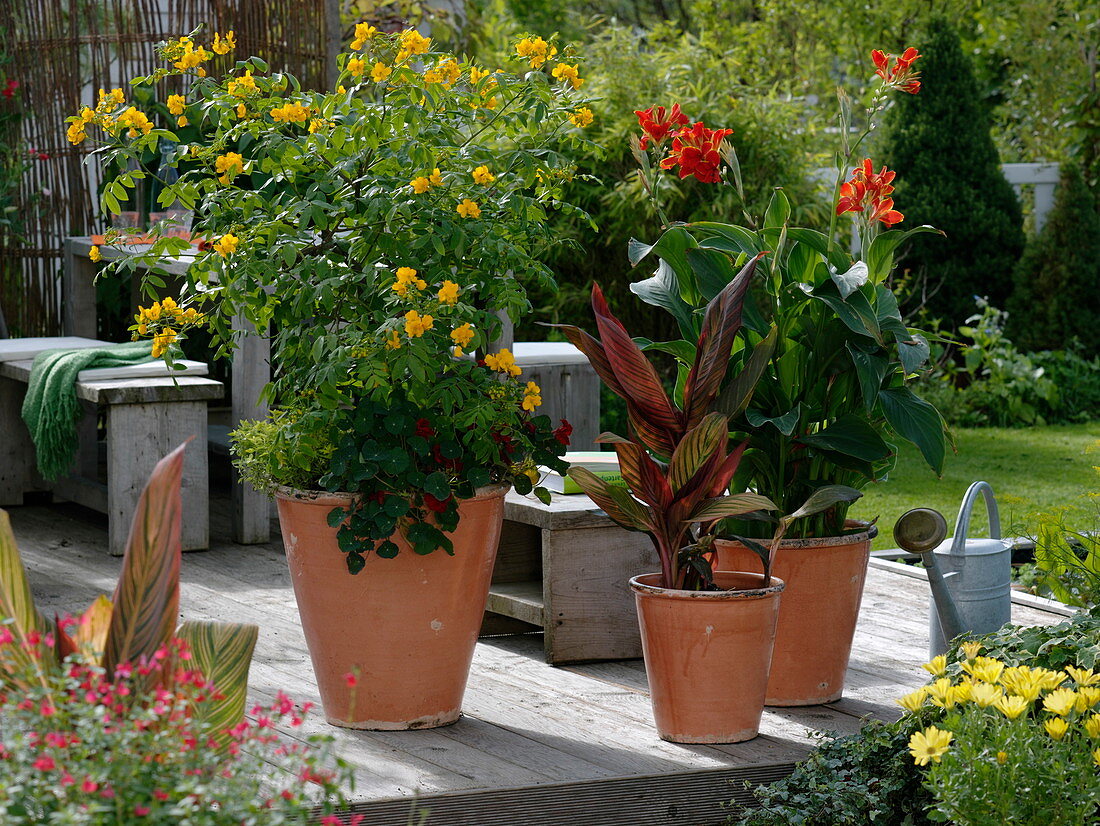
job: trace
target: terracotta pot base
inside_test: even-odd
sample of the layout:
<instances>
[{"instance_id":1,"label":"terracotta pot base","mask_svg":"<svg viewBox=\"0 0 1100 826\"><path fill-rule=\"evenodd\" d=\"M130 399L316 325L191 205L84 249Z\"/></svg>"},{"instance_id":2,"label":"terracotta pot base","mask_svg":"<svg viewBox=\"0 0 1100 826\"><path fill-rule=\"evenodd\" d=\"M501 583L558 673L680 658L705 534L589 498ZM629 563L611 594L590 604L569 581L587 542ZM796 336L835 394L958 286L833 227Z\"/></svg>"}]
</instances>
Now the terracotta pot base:
<instances>
[{"instance_id":1,"label":"terracotta pot base","mask_svg":"<svg viewBox=\"0 0 1100 826\"><path fill-rule=\"evenodd\" d=\"M823 704L836 701L841 697L862 595L872 535L870 530L851 535L819 539L784 540L776 555L772 573L787 583L780 609L766 701L767 706L788 707ZM738 542L718 539L716 568L758 571L763 569L759 557Z\"/></svg>"},{"instance_id":2,"label":"terracotta pot base","mask_svg":"<svg viewBox=\"0 0 1100 826\"><path fill-rule=\"evenodd\" d=\"M327 525L332 508L350 506L350 495L279 491L277 501L288 566L326 719L333 725L354 729L397 730L430 728L452 724L460 717L463 695L483 615L503 519L505 488L494 488L459 503L460 525L451 536L455 555L439 550L420 556L398 535L391 538L399 547L397 556L389 560L370 553L360 574L350 574L337 543L337 529ZM355 685L349 685L347 674L356 675Z\"/></svg>"},{"instance_id":3,"label":"terracotta pot base","mask_svg":"<svg viewBox=\"0 0 1100 826\"><path fill-rule=\"evenodd\" d=\"M771 587L763 588L760 575L721 571L715 573L715 581L721 588L742 590L711 592L683 591L656 587L660 574L637 576L630 583L636 599L645 663L656 726L661 739L673 742L701 744L733 743L751 739L758 734L783 582L773 578Z\"/></svg>"}]
</instances>

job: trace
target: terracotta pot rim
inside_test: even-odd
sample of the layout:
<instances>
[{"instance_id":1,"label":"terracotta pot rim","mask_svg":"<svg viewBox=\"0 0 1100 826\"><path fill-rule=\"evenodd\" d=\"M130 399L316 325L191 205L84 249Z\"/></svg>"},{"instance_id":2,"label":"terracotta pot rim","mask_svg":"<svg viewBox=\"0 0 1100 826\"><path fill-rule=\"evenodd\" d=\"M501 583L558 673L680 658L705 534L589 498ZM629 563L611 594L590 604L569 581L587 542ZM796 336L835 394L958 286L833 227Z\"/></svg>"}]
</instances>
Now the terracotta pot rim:
<instances>
[{"instance_id":1,"label":"terracotta pot rim","mask_svg":"<svg viewBox=\"0 0 1100 826\"><path fill-rule=\"evenodd\" d=\"M335 492L297 489L284 486L278 486L275 491L275 498L291 501L296 501L322 505L339 505L347 502L358 495L350 492ZM511 485L504 485L500 484L481 487L475 490L475 496L463 501L479 500L503 496L511 489Z\"/></svg>"},{"instance_id":2,"label":"terracotta pot rim","mask_svg":"<svg viewBox=\"0 0 1100 826\"><path fill-rule=\"evenodd\" d=\"M761 587L719 591L695 591L679 589L669 589L652 583L660 580L662 573L655 572L636 576L630 579L629 584L632 590L639 593L657 596L667 599L684 600L700 600L710 602L716 602L757 599L770 597L783 591L787 585L784 581L774 576L771 577L772 584L767 587ZM761 580L762 576L758 573L739 571L718 571L714 574L729 574Z\"/></svg>"},{"instance_id":3,"label":"terracotta pot rim","mask_svg":"<svg viewBox=\"0 0 1100 826\"><path fill-rule=\"evenodd\" d=\"M785 550L798 549L807 549L854 544L872 540L879 534L878 526L859 521L857 525L865 526L865 529L859 532L829 537L790 538L781 540L779 548ZM717 537L716 542L737 543L740 541L733 538ZM766 538L760 538L755 540L763 544L770 544L771 540Z\"/></svg>"}]
</instances>

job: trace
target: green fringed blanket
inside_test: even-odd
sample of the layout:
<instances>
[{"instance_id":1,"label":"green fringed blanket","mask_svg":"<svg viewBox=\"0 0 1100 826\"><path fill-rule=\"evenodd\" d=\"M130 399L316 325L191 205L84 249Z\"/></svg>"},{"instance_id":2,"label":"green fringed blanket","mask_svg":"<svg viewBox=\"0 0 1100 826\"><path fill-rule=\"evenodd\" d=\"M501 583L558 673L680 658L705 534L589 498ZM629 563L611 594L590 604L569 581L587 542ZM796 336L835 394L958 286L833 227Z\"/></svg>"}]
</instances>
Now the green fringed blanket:
<instances>
[{"instance_id":1,"label":"green fringed blanket","mask_svg":"<svg viewBox=\"0 0 1100 826\"><path fill-rule=\"evenodd\" d=\"M39 353L34 359L27 392L22 408L22 416L29 429L36 449L38 470L45 480L54 480L68 472L74 460L77 448L77 425L83 412L76 395L75 383L80 372L87 369L118 367L152 361L152 341L138 341L102 347L54 350Z\"/></svg>"}]
</instances>

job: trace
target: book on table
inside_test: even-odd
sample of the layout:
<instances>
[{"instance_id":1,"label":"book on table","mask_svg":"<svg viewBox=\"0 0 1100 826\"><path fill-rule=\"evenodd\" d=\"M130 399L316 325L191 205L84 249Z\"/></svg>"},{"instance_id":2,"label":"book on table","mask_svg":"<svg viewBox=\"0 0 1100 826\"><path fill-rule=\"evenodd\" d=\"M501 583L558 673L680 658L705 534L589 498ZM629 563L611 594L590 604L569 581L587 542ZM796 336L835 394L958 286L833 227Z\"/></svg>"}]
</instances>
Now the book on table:
<instances>
[{"instance_id":1,"label":"book on table","mask_svg":"<svg viewBox=\"0 0 1100 826\"><path fill-rule=\"evenodd\" d=\"M563 458L572 467L583 467L610 484L625 487L620 470L617 455L612 451L576 451L566 453ZM583 492L577 483L567 471L564 475L547 468L542 468L543 474L542 485L552 492L566 494L578 494Z\"/></svg>"}]
</instances>

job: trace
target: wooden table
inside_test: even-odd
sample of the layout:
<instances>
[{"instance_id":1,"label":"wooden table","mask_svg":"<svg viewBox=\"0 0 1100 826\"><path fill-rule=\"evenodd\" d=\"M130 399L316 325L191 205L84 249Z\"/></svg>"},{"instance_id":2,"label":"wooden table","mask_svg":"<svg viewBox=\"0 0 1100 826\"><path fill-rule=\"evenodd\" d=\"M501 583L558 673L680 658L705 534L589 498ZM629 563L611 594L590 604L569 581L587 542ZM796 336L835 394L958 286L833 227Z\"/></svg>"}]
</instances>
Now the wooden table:
<instances>
[{"instance_id":1,"label":"wooden table","mask_svg":"<svg viewBox=\"0 0 1100 826\"><path fill-rule=\"evenodd\" d=\"M232 361L232 422L266 418L269 406L260 400L262 390L271 380L270 341L266 331L258 331L242 318L234 318L233 329L241 332ZM96 264L87 257L93 244L89 236L66 238L63 277L63 322L65 335L96 338L96 301L94 280L98 271ZM233 539L242 545L268 542L271 514L271 499L245 483L238 483L234 470L233 499ZM168 275L183 276L194 259L194 253L163 260L158 265ZM99 252L104 260L120 259L139 251L139 247L115 247L102 245Z\"/></svg>"},{"instance_id":2,"label":"wooden table","mask_svg":"<svg viewBox=\"0 0 1100 826\"><path fill-rule=\"evenodd\" d=\"M550 506L511 491L506 497L504 525L486 611L515 619L543 629L546 661L555 664L571 662L639 658L642 652L633 595L627 583L632 576L659 570L656 552L648 536L619 528L586 495L554 495Z\"/></svg>"}]
</instances>

